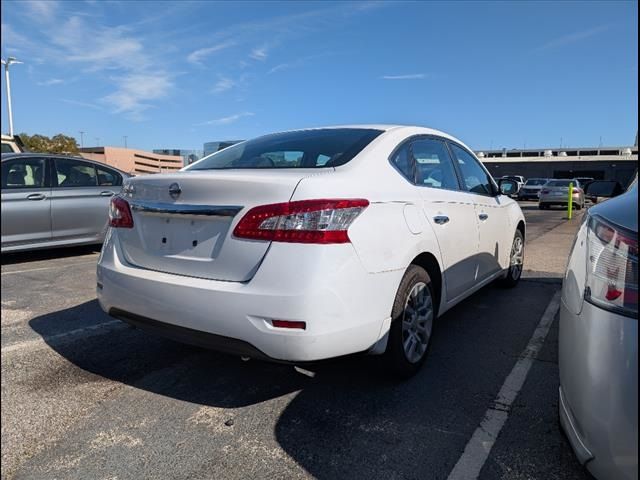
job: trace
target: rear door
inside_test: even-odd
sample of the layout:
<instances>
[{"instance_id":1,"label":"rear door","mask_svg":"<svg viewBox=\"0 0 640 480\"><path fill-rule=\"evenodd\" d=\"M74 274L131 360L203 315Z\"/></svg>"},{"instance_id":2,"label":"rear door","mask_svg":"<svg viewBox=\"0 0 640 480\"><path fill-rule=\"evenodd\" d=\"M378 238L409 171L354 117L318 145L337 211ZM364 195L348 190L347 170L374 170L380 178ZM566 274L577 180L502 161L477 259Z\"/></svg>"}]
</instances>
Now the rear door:
<instances>
[{"instance_id":1,"label":"rear door","mask_svg":"<svg viewBox=\"0 0 640 480\"><path fill-rule=\"evenodd\" d=\"M499 259L504 257L505 253L504 248L511 248L511 243L506 241L510 234L505 198L496 195L497 189L489 174L477 159L463 147L453 142L449 142L452 154L455 159L467 197L473 202L478 225L479 240L478 255L478 269L476 281L481 281L501 269Z\"/></svg>"},{"instance_id":2,"label":"rear door","mask_svg":"<svg viewBox=\"0 0 640 480\"><path fill-rule=\"evenodd\" d=\"M48 172L48 160L44 157L22 157L3 161L1 167L2 186L1 199L1 208L2 246L26 244L48 241L51 237L51 230L50 199L51 195L50 180Z\"/></svg>"},{"instance_id":3,"label":"rear door","mask_svg":"<svg viewBox=\"0 0 640 480\"><path fill-rule=\"evenodd\" d=\"M477 268L478 228L474 206L468 195L460 190L459 182L445 142L437 137L424 137L415 139L408 144L409 163L413 180L419 191L422 201L423 211L437 238L444 268L444 278L447 302L456 298L473 286ZM400 165L404 164L403 153L401 148L394 156L393 161Z\"/></svg>"},{"instance_id":4,"label":"rear door","mask_svg":"<svg viewBox=\"0 0 640 480\"><path fill-rule=\"evenodd\" d=\"M97 170L93 163L76 159L64 158L53 158L53 179L51 209L52 235L53 240L75 239L95 237L98 242L106 229L110 197L119 191L120 187L109 183L117 183L117 177L109 177L104 174L113 172L106 168Z\"/></svg>"}]
</instances>

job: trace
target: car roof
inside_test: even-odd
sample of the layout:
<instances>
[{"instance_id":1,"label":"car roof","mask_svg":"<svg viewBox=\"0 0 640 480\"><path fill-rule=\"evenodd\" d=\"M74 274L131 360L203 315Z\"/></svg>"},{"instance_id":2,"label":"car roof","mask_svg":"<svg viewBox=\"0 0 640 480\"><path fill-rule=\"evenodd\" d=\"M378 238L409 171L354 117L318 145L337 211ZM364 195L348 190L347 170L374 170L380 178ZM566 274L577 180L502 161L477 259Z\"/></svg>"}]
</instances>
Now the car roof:
<instances>
[{"instance_id":1,"label":"car roof","mask_svg":"<svg viewBox=\"0 0 640 480\"><path fill-rule=\"evenodd\" d=\"M1 157L1 161L19 158L30 158L39 157L56 158L78 160L99 166L103 166L118 172L126 177L130 177L130 174L110 165L103 162L88 159L78 155L48 154L50 153L17 152L13 153L7 152L9 153L3 153Z\"/></svg>"}]
</instances>

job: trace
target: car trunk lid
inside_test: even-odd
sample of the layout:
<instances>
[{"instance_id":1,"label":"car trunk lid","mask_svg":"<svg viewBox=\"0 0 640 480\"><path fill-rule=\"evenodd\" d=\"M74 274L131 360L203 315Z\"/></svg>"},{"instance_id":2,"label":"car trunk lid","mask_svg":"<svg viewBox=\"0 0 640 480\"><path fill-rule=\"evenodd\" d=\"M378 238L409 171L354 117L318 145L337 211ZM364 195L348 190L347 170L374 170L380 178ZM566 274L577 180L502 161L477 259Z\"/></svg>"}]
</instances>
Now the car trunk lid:
<instances>
[{"instance_id":1,"label":"car trunk lid","mask_svg":"<svg viewBox=\"0 0 640 480\"><path fill-rule=\"evenodd\" d=\"M121 249L127 262L138 267L168 273L208 279L242 282L250 280L260 264L269 247L269 242L239 239L232 237L233 227L246 211L254 206L289 201L299 181L313 172L301 170L281 172L276 171L236 170L230 171L209 170L144 176L130 179L124 190L124 196L131 206L134 225L132 229L117 229Z\"/></svg>"}]
</instances>

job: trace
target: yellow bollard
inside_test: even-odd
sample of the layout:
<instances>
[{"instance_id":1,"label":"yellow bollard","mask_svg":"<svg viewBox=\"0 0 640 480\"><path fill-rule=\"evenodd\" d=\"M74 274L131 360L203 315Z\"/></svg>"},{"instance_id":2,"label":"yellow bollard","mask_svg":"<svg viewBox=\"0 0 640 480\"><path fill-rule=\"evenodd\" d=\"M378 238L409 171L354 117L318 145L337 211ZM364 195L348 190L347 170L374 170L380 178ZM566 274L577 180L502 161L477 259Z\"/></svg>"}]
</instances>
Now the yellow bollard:
<instances>
[{"instance_id":1,"label":"yellow bollard","mask_svg":"<svg viewBox=\"0 0 640 480\"><path fill-rule=\"evenodd\" d=\"M568 203L568 219L571 220L572 218L572 198L573 188L573 184L571 181L569 184Z\"/></svg>"}]
</instances>

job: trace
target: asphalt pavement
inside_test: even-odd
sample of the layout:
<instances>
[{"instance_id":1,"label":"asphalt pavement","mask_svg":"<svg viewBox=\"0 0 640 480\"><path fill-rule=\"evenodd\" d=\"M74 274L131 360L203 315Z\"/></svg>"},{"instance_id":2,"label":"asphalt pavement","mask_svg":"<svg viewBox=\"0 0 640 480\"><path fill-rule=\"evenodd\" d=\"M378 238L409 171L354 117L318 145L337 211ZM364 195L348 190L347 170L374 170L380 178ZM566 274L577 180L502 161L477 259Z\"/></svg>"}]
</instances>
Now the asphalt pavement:
<instances>
[{"instance_id":1,"label":"asphalt pavement","mask_svg":"<svg viewBox=\"0 0 640 480\"><path fill-rule=\"evenodd\" d=\"M239 359L161 339L128 327L102 313L95 299L95 265L99 253L91 247L2 256L2 478L126 479L321 478L447 479L480 425L495 406L495 400L529 342L558 289L571 242L582 213L569 222L563 210L539 211L535 203L523 203L527 224L525 277L515 289L505 290L491 284L444 315L437 323L427 363L417 376L403 383L389 379L378 357L354 357L329 361L299 372L293 367ZM557 325L555 321L516 398L504 411L506 419L477 477L483 479L589 479L574 457L558 426Z\"/></svg>"}]
</instances>

